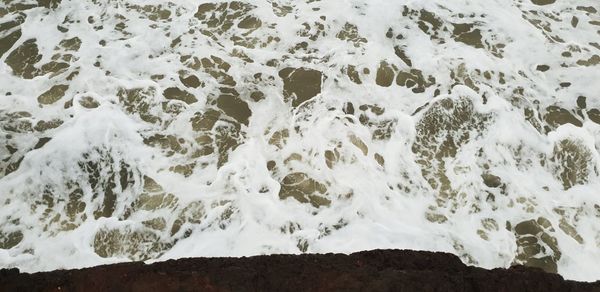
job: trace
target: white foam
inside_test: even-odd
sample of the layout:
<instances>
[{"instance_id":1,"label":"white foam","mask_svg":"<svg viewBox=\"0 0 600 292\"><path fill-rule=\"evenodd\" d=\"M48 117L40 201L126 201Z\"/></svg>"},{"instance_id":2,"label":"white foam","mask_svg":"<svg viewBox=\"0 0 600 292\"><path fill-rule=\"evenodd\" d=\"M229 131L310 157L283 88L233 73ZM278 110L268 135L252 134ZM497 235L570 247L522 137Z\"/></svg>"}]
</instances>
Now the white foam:
<instances>
[{"instance_id":1,"label":"white foam","mask_svg":"<svg viewBox=\"0 0 600 292\"><path fill-rule=\"evenodd\" d=\"M582 59L599 51L588 43L597 41L597 29L586 22L599 17L572 8L578 5L595 6L595 1L561 1L545 7L510 1L328 1L290 2L293 12L281 17L275 16L271 2L283 6L285 1L252 1L252 13L262 20L263 27L249 35L264 41L271 35L282 40L253 48L237 47L230 37L239 29L234 27L213 39L199 32L204 26L195 17L198 1L87 1L65 0L54 10L35 8L27 10L21 38L12 49L33 37L43 57L38 65L49 62L60 40L77 36L83 41L68 72L76 69L81 73L71 81L65 97L51 105L39 105L36 98L53 85L65 82L66 73L53 78L47 75L28 80L14 76L5 61L9 51L0 60L0 119L9 112L29 111L31 122L59 118L65 122L53 131L13 133L0 126L0 148L9 133L19 149L32 149L39 137L52 137L44 147L26 152L18 170L0 179L0 232L21 231L24 239L10 250L0 249L0 267L18 267L26 271L81 267L129 260L124 256L102 258L94 252L94 236L99 229L128 226L143 229L141 222L155 216L165 217L168 227L159 233L161 239L171 239L170 228L181 210L198 200L207 207L202 222L184 225L191 231L155 260L197 256L242 256L276 253L301 253L302 243L306 252L348 252L378 248L401 248L453 252L466 262L489 268L511 266L517 253L515 234L503 225L545 216L552 224L561 254L557 271L570 280L600 280L600 223L595 205L600 204L600 177L593 173L586 182L565 190L553 171L539 162L540 155L551 156L556 143L566 138L579 141L592 152L592 167L599 168L600 126L588 120L580 127L564 125L544 135L523 118L523 109L513 105L514 88L525 87L524 102L541 110L554 103L573 109L578 95L587 95L588 108L600 108L598 66L561 68L560 54L571 45L580 46ZM193 105L181 104L184 110L177 115L160 112L163 89L178 85L179 70L190 70L179 63L180 56L188 54L201 58L215 55L227 61L241 95L249 95L252 76L259 72L276 78L262 87L266 99L249 103L252 113L248 126L242 125L243 143L230 153L227 163L217 170L215 154L204 159L212 164L202 168L198 165L189 177L168 171L169 167L188 158L146 145L143 140L153 134L172 134L191 141L198 135L191 129L190 118L209 107L205 102L221 85L202 70L193 72L206 83L204 88L188 89L199 101ZM462 97L473 101L474 111L491 116L488 126L473 133L473 139L461 146L455 157L447 157L445 173L458 195L456 200L436 209L447 221L435 223L425 218L439 193L423 176L413 148L417 134L416 126L425 109L414 115L416 108L447 98L457 100ZM94 219L93 211L100 205L91 188L83 189L87 218L69 231L54 228L43 207L32 209L32 205L41 205L45 186L53 186L56 198L54 212L61 214L68 196L65 181L86 181L85 173L78 168L84 153L93 153L106 167L124 162L134 170L134 187L118 194L114 217ZM427 9L450 23L477 22L485 41L505 44L501 58L447 37L444 44L421 32L416 21L402 15L404 5L414 10ZM293 153L302 154L302 161L292 161L286 166L327 184L330 206L318 208L278 196L284 173L275 174L265 167L270 160L282 162ZM440 96L433 98L434 86L419 95L401 86L381 87L374 81L378 65L384 60L402 70L410 70L394 53L395 35L402 34L413 66L442 84ZM326 74L321 94L296 111L285 103L278 71L284 67L309 67ZM141 192L143 174L151 177L179 200L175 210L139 211L125 219L125 211ZM137 114L128 113L117 97L118 88L156 87L156 94L146 99L157 105L155 114L168 123L152 124L143 122ZM344 103L380 105L385 111L378 119L395 121L389 140L373 140L373 129L340 110ZM454 86L449 74L463 64L468 75L475 70L505 72L506 84L499 84L497 75L487 84L479 84L480 94L465 85ZM522 17L529 8L553 14L563 22L552 22L552 32L566 42L550 42L544 33ZM494 205L485 201L486 188L481 178L485 165L506 184L506 195L497 193ZM151 21L141 13L125 7L125 3L161 4L172 12L169 20ZM583 239L582 245L559 228L561 217L554 208L577 212L576 230ZM349 21L368 42L357 47L335 37ZM351 82L340 70L346 65L370 69L370 75L361 74L362 85ZM325 34L312 41L298 33L306 21L311 27L310 33L318 32L316 21L323 24ZM289 137L281 149L268 143L273 132L288 128ZM329 169L322 154L339 145L340 161ZM487 241L477 234L483 220L492 218L498 228L486 231ZM255 62L249 64L229 55L234 48L241 49ZM313 52L287 52L300 41L308 41ZM93 97L100 105L91 109L80 105L81 98ZM351 143L352 134L368 146L368 155ZM545 74L535 70L538 64L548 64L553 69ZM284 58L279 68L265 66L269 60ZM577 30L569 24L572 14L581 18ZM376 152L386 160L384 168L372 157ZM129 35L114 29L124 20ZM173 49L168 45L181 34L181 44ZM530 211L518 198L536 202ZM58 24L70 27L64 35L56 29ZM565 89L557 85L566 80L573 84ZM64 103L73 97L73 106L65 110ZM387 29L393 28L394 38L386 38ZM15 14L6 14L0 22L11 20ZM150 79L155 74L166 75L162 80ZM294 232L281 231L296 223ZM471 212L472 204L477 204L480 212ZM475 14L473 19L457 16ZM3 157L13 155L1 149ZM66 16L74 23L63 23ZM112 157L109 163L101 155ZM195 34L185 34L193 27ZM96 32L95 25L105 26Z\"/></svg>"}]
</instances>

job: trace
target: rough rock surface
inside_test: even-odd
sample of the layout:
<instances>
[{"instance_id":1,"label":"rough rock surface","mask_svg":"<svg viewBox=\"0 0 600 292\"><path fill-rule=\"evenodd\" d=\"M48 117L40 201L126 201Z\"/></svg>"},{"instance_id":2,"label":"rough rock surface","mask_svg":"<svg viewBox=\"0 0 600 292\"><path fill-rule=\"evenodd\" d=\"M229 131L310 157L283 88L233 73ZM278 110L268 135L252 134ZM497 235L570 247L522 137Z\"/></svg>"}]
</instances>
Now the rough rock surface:
<instances>
[{"instance_id":1,"label":"rough rock surface","mask_svg":"<svg viewBox=\"0 0 600 292\"><path fill-rule=\"evenodd\" d=\"M587 283L564 280L560 275L548 273L536 268L517 266L506 269L496 269L490 270L464 265L458 257L447 253L400 250L373 250L346 255L340 254L274 255L237 258L195 258L172 260L146 265L140 262L115 264L76 270L61 270L31 274L21 273L16 269L0 269L0 291L228 291L414 291L600 291L600 282Z\"/></svg>"}]
</instances>

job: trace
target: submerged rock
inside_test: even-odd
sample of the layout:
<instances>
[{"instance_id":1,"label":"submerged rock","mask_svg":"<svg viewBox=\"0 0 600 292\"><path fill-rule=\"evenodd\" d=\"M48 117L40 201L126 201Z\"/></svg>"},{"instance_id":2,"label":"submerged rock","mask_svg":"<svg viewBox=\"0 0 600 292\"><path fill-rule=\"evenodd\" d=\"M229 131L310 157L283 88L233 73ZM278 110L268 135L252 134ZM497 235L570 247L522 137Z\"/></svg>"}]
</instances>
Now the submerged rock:
<instances>
[{"instance_id":1,"label":"submerged rock","mask_svg":"<svg viewBox=\"0 0 600 292\"><path fill-rule=\"evenodd\" d=\"M531 0L532 3L538 5L547 5L552 4L557 1L555 0Z\"/></svg>"},{"instance_id":2,"label":"submerged rock","mask_svg":"<svg viewBox=\"0 0 600 292\"><path fill-rule=\"evenodd\" d=\"M39 96L38 97L38 102L41 104L47 105L55 103L63 97L69 87L68 85L55 85L43 93Z\"/></svg>"},{"instance_id":3,"label":"submerged rock","mask_svg":"<svg viewBox=\"0 0 600 292\"><path fill-rule=\"evenodd\" d=\"M126 257L132 260L144 260L156 257L166 249L172 245L170 243L161 241L159 236L149 229L134 230L129 228L121 229L101 229L95 235L93 244L94 250L100 257Z\"/></svg>"},{"instance_id":4,"label":"submerged rock","mask_svg":"<svg viewBox=\"0 0 600 292\"><path fill-rule=\"evenodd\" d=\"M282 91L287 103L291 100L293 107L297 107L304 102L309 100L321 93L322 73L316 70L305 68L293 68L289 67L279 71L279 75L283 80L284 86Z\"/></svg>"},{"instance_id":5,"label":"submerged rock","mask_svg":"<svg viewBox=\"0 0 600 292\"><path fill-rule=\"evenodd\" d=\"M194 103L198 101L196 97L192 94L184 90L180 89L176 87L171 87L164 90L163 94L166 99L170 99L179 100L185 102L185 103L190 104Z\"/></svg>"},{"instance_id":6,"label":"submerged rock","mask_svg":"<svg viewBox=\"0 0 600 292\"><path fill-rule=\"evenodd\" d=\"M562 140L555 145L553 153L550 159L553 164L553 170L555 175L562 183L565 189L568 189L576 185L586 183L592 175L597 175L598 171L593 162L593 154L584 144L579 141L567 140Z\"/></svg>"},{"instance_id":7,"label":"submerged rock","mask_svg":"<svg viewBox=\"0 0 600 292\"><path fill-rule=\"evenodd\" d=\"M555 231L550 222L545 217L540 217L536 220L533 219L521 222L514 226L514 231L517 238L516 242L518 247L515 261L519 264L523 264L528 266L537 267L549 272L557 273L557 263L560 259L562 255L559 248L556 237L549 235Z\"/></svg>"},{"instance_id":8,"label":"submerged rock","mask_svg":"<svg viewBox=\"0 0 600 292\"><path fill-rule=\"evenodd\" d=\"M291 173L284 177L281 183L281 188L278 196L283 199L291 197L302 203L310 203L313 207L327 206L332 202L324 196L327 190L325 185L315 180L304 173L296 172L298 173Z\"/></svg>"},{"instance_id":9,"label":"submerged rock","mask_svg":"<svg viewBox=\"0 0 600 292\"><path fill-rule=\"evenodd\" d=\"M37 45L35 39L29 39L22 44L11 52L6 58L5 63L12 68L13 72L17 75L25 79L32 79L38 75L38 70L33 66L40 61L42 57L39 53Z\"/></svg>"},{"instance_id":10,"label":"submerged rock","mask_svg":"<svg viewBox=\"0 0 600 292\"><path fill-rule=\"evenodd\" d=\"M384 61L382 61L379 66L377 71L376 78L376 84L383 87L388 87L392 85L394 78L395 73L391 65Z\"/></svg>"}]
</instances>

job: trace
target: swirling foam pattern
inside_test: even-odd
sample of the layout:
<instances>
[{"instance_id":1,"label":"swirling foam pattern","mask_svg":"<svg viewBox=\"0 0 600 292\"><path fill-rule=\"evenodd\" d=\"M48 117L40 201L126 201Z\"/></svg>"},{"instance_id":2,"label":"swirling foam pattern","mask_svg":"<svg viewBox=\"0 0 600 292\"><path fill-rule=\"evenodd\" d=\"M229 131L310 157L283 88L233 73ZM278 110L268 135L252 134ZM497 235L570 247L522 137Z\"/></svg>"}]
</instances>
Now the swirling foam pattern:
<instances>
[{"instance_id":1,"label":"swirling foam pattern","mask_svg":"<svg viewBox=\"0 0 600 292\"><path fill-rule=\"evenodd\" d=\"M195 256L237 256L278 253L348 252L378 248L403 248L452 252L469 264L490 268L521 264L536 266L576 280L600 280L600 7L596 0L454 0L450 1L362 0L150 1L135 0L4 0L0 6L0 266L33 271L87 266L131 260L159 260Z\"/></svg>"}]
</instances>

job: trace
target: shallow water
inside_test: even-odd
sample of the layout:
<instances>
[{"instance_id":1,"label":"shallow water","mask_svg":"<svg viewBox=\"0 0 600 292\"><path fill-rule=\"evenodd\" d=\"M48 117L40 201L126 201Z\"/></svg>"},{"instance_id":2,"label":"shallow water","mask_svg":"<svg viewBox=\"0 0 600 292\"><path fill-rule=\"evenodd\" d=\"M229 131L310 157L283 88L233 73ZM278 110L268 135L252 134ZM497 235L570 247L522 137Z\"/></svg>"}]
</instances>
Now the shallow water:
<instances>
[{"instance_id":1,"label":"shallow water","mask_svg":"<svg viewBox=\"0 0 600 292\"><path fill-rule=\"evenodd\" d=\"M172 1L42 1L10 0L0 3L0 266L32 271L89 266L131 260L158 260L196 256L239 256L276 253L350 252L377 248L401 248L452 252L469 264L490 268L521 264L537 266L575 280L600 280L600 85L600 8L594 0L562 1L328 1Z\"/></svg>"}]
</instances>

